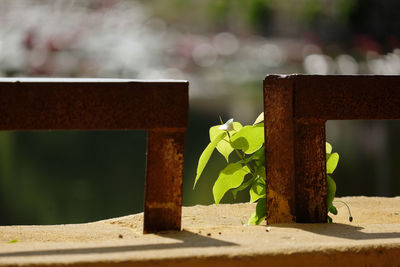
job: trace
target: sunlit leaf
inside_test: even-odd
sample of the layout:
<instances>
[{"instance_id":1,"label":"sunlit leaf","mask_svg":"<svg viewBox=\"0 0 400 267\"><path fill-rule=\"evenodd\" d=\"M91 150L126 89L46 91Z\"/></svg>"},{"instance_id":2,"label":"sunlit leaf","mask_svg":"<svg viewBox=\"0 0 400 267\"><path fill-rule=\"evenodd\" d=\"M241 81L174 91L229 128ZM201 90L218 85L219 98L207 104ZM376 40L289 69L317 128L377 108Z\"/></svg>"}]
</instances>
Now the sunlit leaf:
<instances>
[{"instance_id":1,"label":"sunlit leaf","mask_svg":"<svg viewBox=\"0 0 400 267\"><path fill-rule=\"evenodd\" d=\"M245 175L251 171L246 167L242 167L241 163L232 163L227 165L220 173L213 187L213 193L214 199L216 204L218 204L227 191L233 188L239 187L243 182Z\"/></svg>"},{"instance_id":2,"label":"sunlit leaf","mask_svg":"<svg viewBox=\"0 0 400 267\"><path fill-rule=\"evenodd\" d=\"M260 200L259 198L256 208L256 212L252 214L248 221L248 224L257 225L261 223L266 217L266 198L261 198Z\"/></svg>"},{"instance_id":3,"label":"sunlit leaf","mask_svg":"<svg viewBox=\"0 0 400 267\"><path fill-rule=\"evenodd\" d=\"M197 172L193 188L195 188L196 184L206 165L213 151L216 146L227 134L226 132L221 132L216 138L211 141L202 153L199 159L198 165L197 168Z\"/></svg>"},{"instance_id":4,"label":"sunlit leaf","mask_svg":"<svg viewBox=\"0 0 400 267\"><path fill-rule=\"evenodd\" d=\"M234 189L231 191L233 195L234 199L236 199L237 193L245 189L254 183L255 180L258 179L257 183L265 185L264 186L265 189L266 172L265 169L265 165L262 166L257 168L256 169L252 178L243 183L238 187ZM265 191L264 194L265 196Z\"/></svg>"},{"instance_id":5,"label":"sunlit leaf","mask_svg":"<svg viewBox=\"0 0 400 267\"><path fill-rule=\"evenodd\" d=\"M8 242L9 243L17 243L18 241L18 239L15 239Z\"/></svg>"},{"instance_id":6,"label":"sunlit leaf","mask_svg":"<svg viewBox=\"0 0 400 267\"><path fill-rule=\"evenodd\" d=\"M264 121L264 112L262 112L256 119L254 123L252 124L254 125Z\"/></svg>"},{"instance_id":7,"label":"sunlit leaf","mask_svg":"<svg viewBox=\"0 0 400 267\"><path fill-rule=\"evenodd\" d=\"M326 143L326 153L328 154L332 152L332 148L331 143L330 145L327 141Z\"/></svg>"},{"instance_id":8,"label":"sunlit leaf","mask_svg":"<svg viewBox=\"0 0 400 267\"><path fill-rule=\"evenodd\" d=\"M339 154L337 153L333 153L331 154L326 154L326 158L327 162L326 169L327 174L332 174L336 168L339 160Z\"/></svg>"},{"instance_id":9,"label":"sunlit leaf","mask_svg":"<svg viewBox=\"0 0 400 267\"><path fill-rule=\"evenodd\" d=\"M261 198L265 198L266 196L266 190L265 183L260 179L254 183L250 189L250 203L252 203L256 201Z\"/></svg>"},{"instance_id":10,"label":"sunlit leaf","mask_svg":"<svg viewBox=\"0 0 400 267\"><path fill-rule=\"evenodd\" d=\"M221 153L225 158L228 163L229 160L229 156L233 150L234 150L229 141L229 138L227 134L222 140L222 141L217 144L216 147L219 153ZM218 135L225 131L217 128L221 126L219 125L211 127L209 131L210 141L214 140ZM242 128L242 125L238 122L233 122L233 128L235 128L231 131L228 132L231 136L233 135Z\"/></svg>"},{"instance_id":11,"label":"sunlit leaf","mask_svg":"<svg viewBox=\"0 0 400 267\"><path fill-rule=\"evenodd\" d=\"M231 190L232 194L234 199L236 199L237 195L237 193L245 189L251 185L252 185L253 181L255 180L256 176L254 176L248 180L244 182L238 187Z\"/></svg>"},{"instance_id":12,"label":"sunlit leaf","mask_svg":"<svg viewBox=\"0 0 400 267\"><path fill-rule=\"evenodd\" d=\"M334 180L328 175L327 176L327 205L329 210L329 207L333 206L332 202L333 202L336 192L336 184Z\"/></svg>"},{"instance_id":13,"label":"sunlit leaf","mask_svg":"<svg viewBox=\"0 0 400 267\"><path fill-rule=\"evenodd\" d=\"M234 148L242 150L243 152L247 154L251 154L257 151L263 145L264 141L264 123L260 123L252 126L246 126L244 127L234 135L231 139L232 145Z\"/></svg>"}]
</instances>

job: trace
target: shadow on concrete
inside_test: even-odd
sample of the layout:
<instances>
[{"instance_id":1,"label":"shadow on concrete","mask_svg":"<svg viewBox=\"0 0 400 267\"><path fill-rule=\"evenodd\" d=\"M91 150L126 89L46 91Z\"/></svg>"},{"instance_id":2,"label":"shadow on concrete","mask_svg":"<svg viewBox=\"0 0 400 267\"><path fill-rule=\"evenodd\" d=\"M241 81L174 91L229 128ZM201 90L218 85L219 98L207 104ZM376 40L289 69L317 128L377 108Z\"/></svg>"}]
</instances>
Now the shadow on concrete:
<instances>
[{"instance_id":1,"label":"shadow on concrete","mask_svg":"<svg viewBox=\"0 0 400 267\"><path fill-rule=\"evenodd\" d=\"M400 238L400 232L374 232L370 233L361 231L365 228L346 224L337 223L313 224L314 223L306 224L297 223L295 224L281 224L273 225L274 227L285 228L293 228L309 232L320 235L329 236L347 239L354 240L360 240L381 239L396 238Z\"/></svg>"},{"instance_id":2,"label":"shadow on concrete","mask_svg":"<svg viewBox=\"0 0 400 267\"><path fill-rule=\"evenodd\" d=\"M184 230L180 232L165 232L156 234L157 236L167 238L175 239L182 242L170 243L144 244L116 246L83 248L54 249L44 250L36 250L0 253L0 257L32 256L61 255L87 254L96 253L109 253L128 252L150 250L170 249L181 248L191 248L214 247L233 246L237 246L237 244L216 239L206 236L199 235L195 233ZM133 238L131 242L136 242Z\"/></svg>"}]
</instances>

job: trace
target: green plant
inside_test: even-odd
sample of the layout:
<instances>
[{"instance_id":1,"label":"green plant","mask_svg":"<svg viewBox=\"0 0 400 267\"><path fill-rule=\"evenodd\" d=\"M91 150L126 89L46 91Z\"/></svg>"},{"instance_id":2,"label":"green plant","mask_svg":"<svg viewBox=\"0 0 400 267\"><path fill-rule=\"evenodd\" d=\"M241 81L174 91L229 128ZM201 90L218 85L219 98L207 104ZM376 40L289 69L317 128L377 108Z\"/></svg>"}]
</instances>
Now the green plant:
<instances>
[{"instance_id":1,"label":"green plant","mask_svg":"<svg viewBox=\"0 0 400 267\"><path fill-rule=\"evenodd\" d=\"M235 122L231 119L224 123L221 119L221 125L217 125L210 128L209 132L210 142L202 153L198 163L197 172L193 188L194 189L215 148L227 160L227 165L220 173L213 187L213 195L215 203L218 205L225 194L230 190L235 200L238 192L247 189L249 190L250 202L257 202L256 211L249 217L248 224L259 225L266 217L266 192L265 188L266 180L265 157L264 134L264 115L262 112L253 124L244 126L240 122ZM328 195L327 199L328 211L336 216L337 210L333 204L336 191L336 185L330 174L332 174L338 163L339 157L338 153L332 153L332 146L326 142L327 176L327 181ZM230 157L233 151L237 157ZM328 216L328 221L332 221L331 217Z\"/></svg>"}]
</instances>

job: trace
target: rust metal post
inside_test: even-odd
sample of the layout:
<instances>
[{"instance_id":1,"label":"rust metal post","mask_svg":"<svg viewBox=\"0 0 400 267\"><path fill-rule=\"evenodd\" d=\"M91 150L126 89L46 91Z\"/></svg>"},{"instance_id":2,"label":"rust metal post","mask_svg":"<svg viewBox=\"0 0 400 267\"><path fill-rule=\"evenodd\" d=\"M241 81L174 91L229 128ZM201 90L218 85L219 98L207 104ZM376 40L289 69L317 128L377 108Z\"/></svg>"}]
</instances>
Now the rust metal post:
<instances>
[{"instance_id":1,"label":"rust metal post","mask_svg":"<svg viewBox=\"0 0 400 267\"><path fill-rule=\"evenodd\" d=\"M295 119L294 137L295 171L295 190L296 212L296 222L327 222L327 205L326 201L327 197L326 176L325 127L325 121L308 121L302 122Z\"/></svg>"},{"instance_id":2,"label":"rust metal post","mask_svg":"<svg viewBox=\"0 0 400 267\"><path fill-rule=\"evenodd\" d=\"M184 149L185 129L170 129L162 130L154 129L149 131L148 130L147 149L146 180L145 189L144 224L144 233L148 233L165 230L180 230L181 226L182 187L183 175Z\"/></svg>"},{"instance_id":3,"label":"rust metal post","mask_svg":"<svg viewBox=\"0 0 400 267\"><path fill-rule=\"evenodd\" d=\"M265 102L264 109L266 161L266 182L267 219L268 223L285 223L294 222L295 218L295 182L294 178L295 170L294 166L293 105L293 85L292 81L278 76L268 76L264 82L264 96Z\"/></svg>"},{"instance_id":4,"label":"rust metal post","mask_svg":"<svg viewBox=\"0 0 400 267\"><path fill-rule=\"evenodd\" d=\"M327 206L325 132L325 120L387 119L400 119L400 76L349 76L291 75L287 76L271 75L264 80L264 99L267 179L266 183L267 203L267 217L269 223L281 223L290 222L291 215L298 222L327 222Z\"/></svg>"},{"instance_id":5,"label":"rust metal post","mask_svg":"<svg viewBox=\"0 0 400 267\"><path fill-rule=\"evenodd\" d=\"M0 78L0 130L130 130L141 129L148 130L146 189L145 189L144 232L148 233L164 230L180 230L182 192L184 140L188 117L188 81L150 81L111 79L67 79L52 78L48 79L34 78Z\"/></svg>"}]
</instances>

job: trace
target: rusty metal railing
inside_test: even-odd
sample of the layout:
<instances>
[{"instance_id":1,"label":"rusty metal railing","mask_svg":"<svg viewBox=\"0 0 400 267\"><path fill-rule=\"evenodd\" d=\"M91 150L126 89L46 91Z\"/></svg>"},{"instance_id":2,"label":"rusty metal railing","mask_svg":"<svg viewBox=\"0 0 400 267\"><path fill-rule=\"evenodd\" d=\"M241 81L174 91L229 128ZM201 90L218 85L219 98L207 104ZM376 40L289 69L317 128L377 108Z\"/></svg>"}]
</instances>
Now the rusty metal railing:
<instances>
[{"instance_id":1,"label":"rusty metal railing","mask_svg":"<svg viewBox=\"0 0 400 267\"><path fill-rule=\"evenodd\" d=\"M327 222L326 156L325 151L325 121L330 120L353 120L362 119L366 120L395 119L400 119L400 76L338 76L292 75L286 76L270 75L264 81L264 99L266 150L267 182L266 186L267 200L267 218L269 223L306 222Z\"/></svg>"},{"instance_id":2,"label":"rusty metal railing","mask_svg":"<svg viewBox=\"0 0 400 267\"><path fill-rule=\"evenodd\" d=\"M156 232L163 230L180 230L181 224L182 189L184 153L184 141L188 118L188 81L144 81L113 79L40 79L18 78L0 78L0 130L127 130L144 129L148 131L147 142L147 155L144 210L144 233Z\"/></svg>"}]
</instances>

